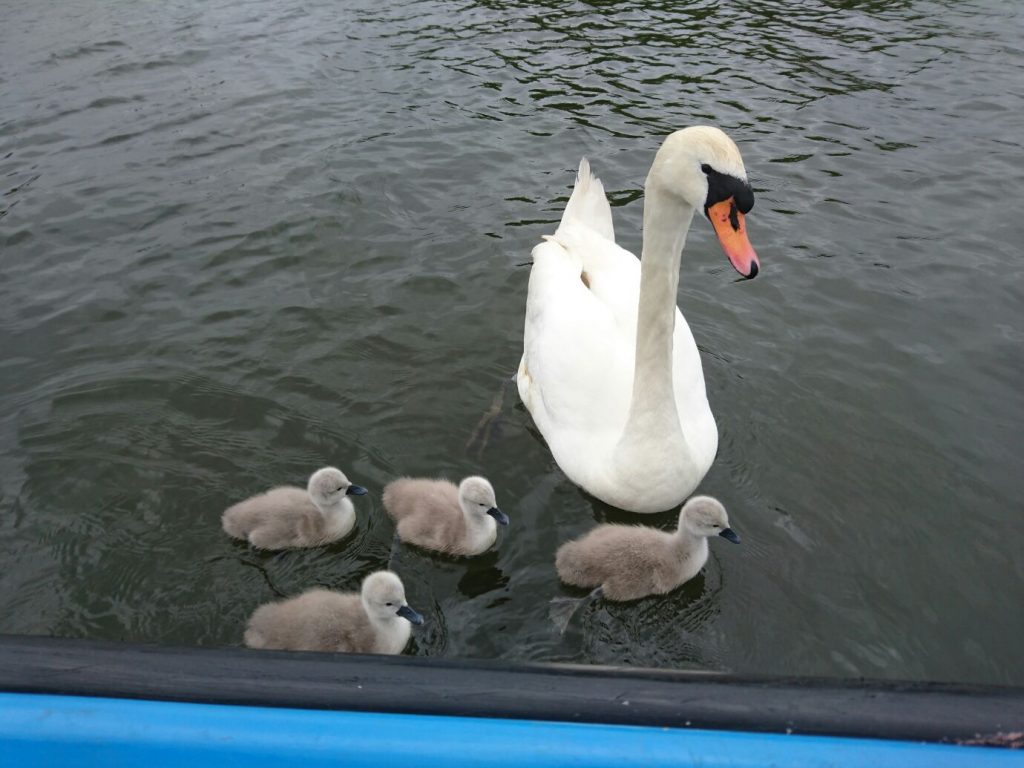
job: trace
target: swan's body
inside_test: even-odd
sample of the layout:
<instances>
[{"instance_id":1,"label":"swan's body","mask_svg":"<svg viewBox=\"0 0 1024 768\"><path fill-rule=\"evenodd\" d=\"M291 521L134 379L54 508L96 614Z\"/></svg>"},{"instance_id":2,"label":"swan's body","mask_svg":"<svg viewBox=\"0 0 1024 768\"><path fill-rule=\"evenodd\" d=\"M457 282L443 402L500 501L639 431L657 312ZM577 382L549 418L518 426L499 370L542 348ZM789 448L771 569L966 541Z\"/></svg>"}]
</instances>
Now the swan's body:
<instances>
[{"instance_id":1,"label":"swan's body","mask_svg":"<svg viewBox=\"0 0 1024 768\"><path fill-rule=\"evenodd\" d=\"M730 528L724 507L712 497L699 496L689 500L681 509L677 531L669 533L648 527L607 524L596 527L579 539L568 542L560 547L556 555L556 567L562 582L586 588L600 588L602 596L612 601L627 601L672 591L697 575L708 560L708 537L721 536L738 544L739 538Z\"/></svg>"},{"instance_id":2,"label":"swan's body","mask_svg":"<svg viewBox=\"0 0 1024 768\"><path fill-rule=\"evenodd\" d=\"M385 487L382 500L385 510L396 523L397 534L401 540L428 549L456 556L472 556L480 554L493 545L496 539L498 523L506 525L509 518L497 508L493 487L485 478L473 476L464 479L458 487L449 481L418 478L401 478L390 483Z\"/></svg>"},{"instance_id":3,"label":"swan's body","mask_svg":"<svg viewBox=\"0 0 1024 768\"><path fill-rule=\"evenodd\" d=\"M292 487L278 487L240 502L227 509L222 516L222 528L232 537L248 541L253 546L261 549L274 550L320 546L344 538L352 531L355 521L355 509L348 496L366 494L365 489L351 484L341 471L332 467L324 467L310 477L307 489Z\"/></svg>"},{"instance_id":4,"label":"swan's body","mask_svg":"<svg viewBox=\"0 0 1024 768\"><path fill-rule=\"evenodd\" d=\"M250 618L245 634L245 644L250 648L313 651L391 654L401 653L408 641L411 631L411 623L422 624L422 617L407 605L401 580L391 572L381 571L369 575L363 582L360 593L345 593L322 589L313 589L293 598L260 606Z\"/></svg>"},{"instance_id":5,"label":"swan's body","mask_svg":"<svg viewBox=\"0 0 1024 768\"><path fill-rule=\"evenodd\" d=\"M525 321L524 352L516 377L519 393L562 470L574 482L607 503L636 512L658 512L679 504L695 489L714 459L719 439L706 395L700 357L692 334L676 303L681 251L695 209L706 209L734 266L750 278L757 273L757 261L743 230L742 214L753 204L739 152L731 140L716 128L697 127L671 134L660 149L645 186L643 262L615 243L611 211L601 183L582 160L577 181L556 233L534 248Z\"/></svg>"}]
</instances>

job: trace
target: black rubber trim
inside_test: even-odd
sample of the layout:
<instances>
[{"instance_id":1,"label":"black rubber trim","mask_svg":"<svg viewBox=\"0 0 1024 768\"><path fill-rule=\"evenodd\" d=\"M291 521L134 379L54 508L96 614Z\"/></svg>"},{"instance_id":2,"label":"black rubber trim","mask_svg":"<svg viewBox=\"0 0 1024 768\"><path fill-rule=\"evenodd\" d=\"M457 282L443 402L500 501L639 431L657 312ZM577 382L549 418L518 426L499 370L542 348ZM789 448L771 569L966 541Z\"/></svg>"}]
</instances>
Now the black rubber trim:
<instances>
[{"instance_id":1,"label":"black rubber trim","mask_svg":"<svg viewBox=\"0 0 1024 768\"><path fill-rule=\"evenodd\" d=\"M222 649L162 647L51 638L0 635L0 690L6 691L280 707L564 721L951 742L1000 743L998 735L1024 731L1024 689L959 685L796 679L751 679L718 674L543 664L518 664L393 656L359 656Z\"/></svg>"}]
</instances>

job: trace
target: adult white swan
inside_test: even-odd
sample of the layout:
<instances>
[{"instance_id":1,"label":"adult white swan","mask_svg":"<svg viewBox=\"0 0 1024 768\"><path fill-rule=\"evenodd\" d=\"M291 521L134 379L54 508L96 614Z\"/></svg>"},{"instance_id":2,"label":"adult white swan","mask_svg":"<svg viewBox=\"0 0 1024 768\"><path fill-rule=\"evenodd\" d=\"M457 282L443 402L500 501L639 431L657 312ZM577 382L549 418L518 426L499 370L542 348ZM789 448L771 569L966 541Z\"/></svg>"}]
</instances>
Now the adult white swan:
<instances>
[{"instance_id":1,"label":"adult white swan","mask_svg":"<svg viewBox=\"0 0 1024 768\"><path fill-rule=\"evenodd\" d=\"M719 437L706 396L700 357L691 332L676 304L681 252L695 209L707 214L731 263L742 276L753 278L759 263L746 235L744 217L754 202L740 153L732 140L718 128L698 126L671 133L659 150L645 183L642 261L615 244L611 211L602 186L583 158L572 194L555 234L534 248L525 320L524 352L516 377L520 396L550 447L558 464L571 480L606 503L635 512L654 513L680 505L698 485L714 459Z\"/></svg>"}]
</instances>

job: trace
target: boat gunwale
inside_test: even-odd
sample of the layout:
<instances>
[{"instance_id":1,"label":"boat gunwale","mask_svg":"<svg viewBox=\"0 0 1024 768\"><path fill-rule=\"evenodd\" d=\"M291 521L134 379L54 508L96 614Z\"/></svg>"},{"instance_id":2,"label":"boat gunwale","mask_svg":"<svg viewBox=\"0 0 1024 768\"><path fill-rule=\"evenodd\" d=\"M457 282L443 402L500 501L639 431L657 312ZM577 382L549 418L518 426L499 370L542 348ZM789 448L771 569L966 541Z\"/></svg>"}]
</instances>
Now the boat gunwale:
<instances>
[{"instance_id":1,"label":"boat gunwale","mask_svg":"<svg viewBox=\"0 0 1024 768\"><path fill-rule=\"evenodd\" d=\"M744 676L725 673L422 657L259 651L237 648L177 647L33 636L0 635L0 691L308 709L553 721L907 740L949 743L997 743L1001 735L1024 731L1024 687L855 679Z\"/></svg>"}]
</instances>

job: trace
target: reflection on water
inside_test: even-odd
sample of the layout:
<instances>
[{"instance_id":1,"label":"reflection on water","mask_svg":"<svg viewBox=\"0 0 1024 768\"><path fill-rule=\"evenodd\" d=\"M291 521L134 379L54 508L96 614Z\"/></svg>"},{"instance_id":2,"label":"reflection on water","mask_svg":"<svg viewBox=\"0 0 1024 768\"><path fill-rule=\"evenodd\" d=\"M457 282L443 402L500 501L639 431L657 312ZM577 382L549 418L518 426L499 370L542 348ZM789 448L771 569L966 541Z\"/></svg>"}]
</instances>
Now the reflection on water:
<instances>
[{"instance_id":1,"label":"reflection on water","mask_svg":"<svg viewBox=\"0 0 1024 768\"><path fill-rule=\"evenodd\" d=\"M354 589L366 573L393 561L428 620L411 652L797 674L1024 682L1016 638L1024 632L1020 516L1022 271L1015 249L1024 233L1011 205L1024 191L1021 9L1001 2L547 2L194 2L96 4L77 9L46 0L6 9L0 37L0 461L0 631L207 645L239 643L244 620L257 603L316 585ZM586 154L610 191L620 243L639 250L643 179L661 136L695 121L719 124L739 141L759 199L747 223L765 269L756 282L735 283L704 222L695 223L684 260L679 300L697 339L721 436L718 459L700 490L722 497L744 544L714 550L704 575L667 598L583 608L562 636L547 618L550 599L565 595L552 567L556 546L599 521L635 521L567 484L506 383L518 360L530 249L560 216L580 156ZM396 474L461 475L487 473L513 521L495 551L475 561L444 560L394 544L378 492ZM311 552L254 553L220 535L219 514L229 502L277 483L297 483L329 461L369 488L352 541ZM498 429L473 432L495 402ZM671 528L674 513L643 521Z\"/></svg>"}]
</instances>

